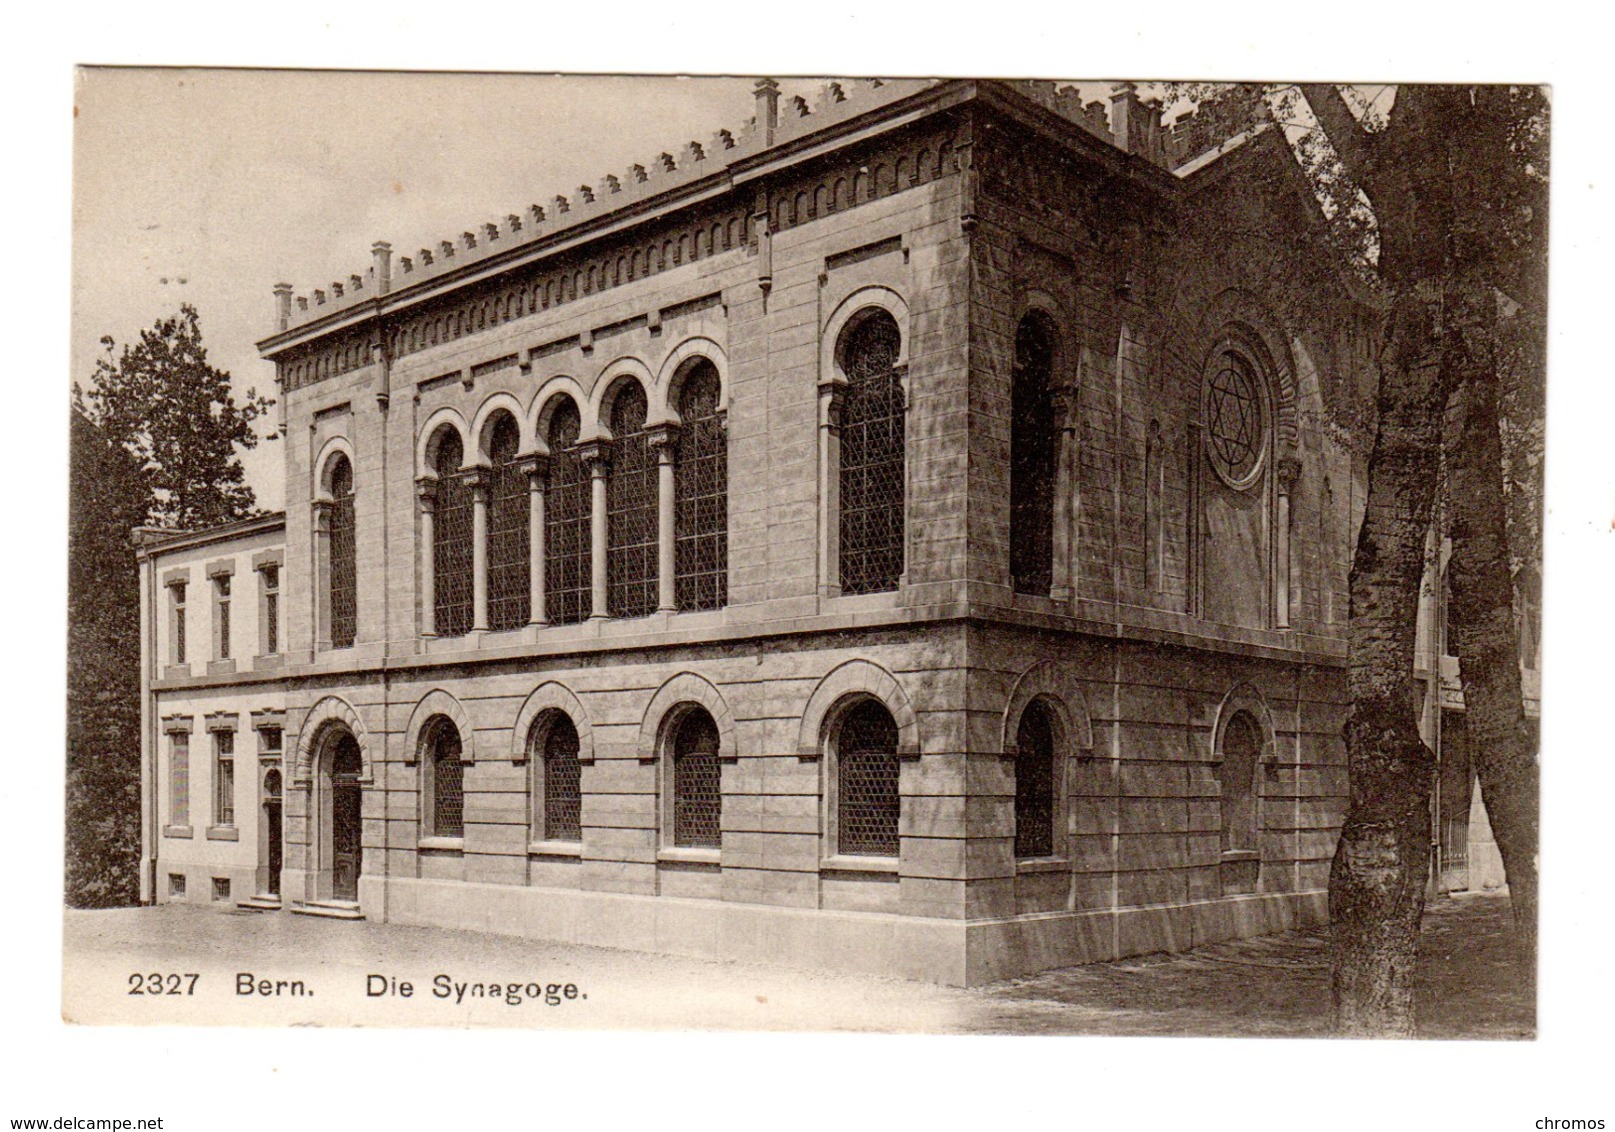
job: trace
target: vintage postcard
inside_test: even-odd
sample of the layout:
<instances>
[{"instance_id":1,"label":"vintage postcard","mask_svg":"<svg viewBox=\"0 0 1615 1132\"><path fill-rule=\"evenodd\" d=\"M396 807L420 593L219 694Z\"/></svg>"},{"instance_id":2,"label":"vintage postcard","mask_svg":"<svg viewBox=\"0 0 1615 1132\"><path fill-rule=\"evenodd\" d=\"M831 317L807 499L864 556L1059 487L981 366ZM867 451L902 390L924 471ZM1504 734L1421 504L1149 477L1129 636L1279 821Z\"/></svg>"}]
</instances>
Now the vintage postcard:
<instances>
[{"instance_id":1,"label":"vintage postcard","mask_svg":"<svg viewBox=\"0 0 1615 1132\"><path fill-rule=\"evenodd\" d=\"M87 66L78 71L75 126L67 838L61 1017L79 1026L1534 1039L1550 93L1546 87L941 77L648 76Z\"/></svg>"}]
</instances>

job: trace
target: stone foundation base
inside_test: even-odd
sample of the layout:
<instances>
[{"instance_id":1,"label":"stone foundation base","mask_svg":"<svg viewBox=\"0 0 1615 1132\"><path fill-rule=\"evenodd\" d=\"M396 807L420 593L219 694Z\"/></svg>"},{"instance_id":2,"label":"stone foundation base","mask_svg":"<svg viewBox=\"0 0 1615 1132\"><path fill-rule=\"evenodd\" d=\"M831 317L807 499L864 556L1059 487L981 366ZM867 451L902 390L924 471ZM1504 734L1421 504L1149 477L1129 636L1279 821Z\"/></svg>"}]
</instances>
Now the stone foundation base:
<instances>
[{"instance_id":1,"label":"stone foundation base","mask_svg":"<svg viewBox=\"0 0 1615 1132\"><path fill-rule=\"evenodd\" d=\"M593 892L367 877L360 891L365 917L400 924L441 927L708 959L777 964L801 968L906 978L957 986L971 986L1055 968L1161 951L1176 951L1228 939L1266 934L1327 921L1325 891L1230 897L1214 901L1093 912L1053 913L996 921L962 921Z\"/></svg>"}]
</instances>

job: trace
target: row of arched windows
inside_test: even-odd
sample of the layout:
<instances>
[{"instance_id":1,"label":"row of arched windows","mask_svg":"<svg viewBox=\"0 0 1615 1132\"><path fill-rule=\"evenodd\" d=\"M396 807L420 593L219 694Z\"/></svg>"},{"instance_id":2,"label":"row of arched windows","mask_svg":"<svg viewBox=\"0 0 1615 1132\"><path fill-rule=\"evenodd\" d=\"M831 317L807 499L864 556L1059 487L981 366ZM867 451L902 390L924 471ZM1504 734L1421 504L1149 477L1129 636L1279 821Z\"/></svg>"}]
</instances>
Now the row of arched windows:
<instances>
[{"instance_id":1,"label":"row of arched windows","mask_svg":"<svg viewBox=\"0 0 1615 1132\"><path fill-rule=\"evenodd\" d=\"M678 405L682 419L678 431L650 426L646 390L634 377L619 380L611 400L609 440L581 443L581 410L569 394L559 392L546 408L548 457L537 460L519 452L519 428L513 415L500 410L490 420L487 467L465 468L463 443L452 426L440 426L432 449L431 476L422 493L430 532L432 633L458 637L478 627L501 632L531 623L568 624L594 616L637 618L661 609L712 610L727 604L727 436L721 408L721 378L713 362L698 357L681 377ZM597 523L604 525L603 604L594 561ZM665 512L672 513L671 579L663 577ZM595 481L603 484L603 499L596 499ZM542 570L540 586L533 572L535 561Z\"/></svg>"},{"instance_id":2,"label":"row of arched windows","mask_svg":"<svg viewBox=\"0 0 1615 1132\"><path fill-rule=\"evenodd\" d=\"M630 375L618 379L611 396L608 439L584 440L580 407L568 393L557 393L544 408L546 457L521 452L520 428L511 412L495 411L485 434L486 465L467 466L465 441L452 425L439 425L430 438L421 485L423 622L430 635L454 637L479 629L502 632L529 624L568 624L594 617L634 618L660 610L721 609L728 601L728 451L720 372L710 360L698 356L687 363L678 383L676 431L650 425L646 388ZM839 592L864 595L897 589L905 566L905 399L900 370L901 332L890 312L873 306L847 321L835 353L842 380L836 423ZM326 463L321 504L328 512L324 549L325 618L328 647L345 648L354 642L356 618L352 468L346 453L336 452Z\"/></svg>"},{"instance_id":3,"label":"row of arched windows","mask_svg":"<svg viewBox=\"0 0 1615 1132\"><path fill-rule=\"evenodd\" d=\"M897 723L883 702L864 696L843 711L830 738L832 809L830 833L836 855L896 858L899 851L901 805ZM719 730L711 714L699 704L681 704L664 746L663 809L667 844L680 848L720 848L723 804ZM528 730L526 745L530 774L532 840L542 843L582 842L582 763L577 725L565 711L552 708L541 713ZM1018 729L1014 765L1015 854L1019 858L1052 857L1056 851L1057 774L1053 725L1047 707L1035 700L1024 709ZM437 715L422 730L423 836L458 839L464 835L464 766L460 733L447 716Z\"/></svg>"}]
</instances>

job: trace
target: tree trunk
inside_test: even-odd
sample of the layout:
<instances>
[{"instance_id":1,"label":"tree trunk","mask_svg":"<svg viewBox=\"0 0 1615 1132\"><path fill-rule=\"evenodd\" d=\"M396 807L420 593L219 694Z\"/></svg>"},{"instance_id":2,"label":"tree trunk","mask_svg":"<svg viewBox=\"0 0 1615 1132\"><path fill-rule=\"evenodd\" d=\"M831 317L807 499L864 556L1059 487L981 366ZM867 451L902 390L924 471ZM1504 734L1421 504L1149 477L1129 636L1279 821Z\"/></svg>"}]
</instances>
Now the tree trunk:
<instances>
[{"instance_id":1,"label":"tree trunk","mask_svg":"<svg viewBox=\"0 0 1615 1132\"><path fill-rule=\"evenodd\" d=\"M1331 868L1329 892L1331 923L1331 985L1336 1031L1347 1036L1411 1036L1413 1029L1413 971L1430 854L1430 807L1434 759L1419 734L1421 691L1413 676L1418 599L1437 480L1444 401L1439 360L1433 349L1434 288L1409 287L1393 299L1380 366L1376 434L1368 465L1367 504L1350 574L1349 683L1351 706L1345 730L1350 780L1350 803Z\"/></svg>"},{"instance_id":2,"label":"tree trunk","mask_svg":"<svg viewBox=\"0 0 1615 1132\"><path fill-rule=\"evenodd\" d=\"M1534 738L1524 711L1518 634L1507 533L1499 413L1500 380L1497 368L1495 300L1489 288L1473 285L1448 306L1454 326L1446 337L1450 387L1461 396L1461 419L1449 433L1448 466L1450 480L1449 531L1453 546L1449 566L1448 641L1459 662L1471 756L1507 877L1517 940L1533 980L1535 974L1538 828L1538 771Z\"/></svg>"}]
</instances>

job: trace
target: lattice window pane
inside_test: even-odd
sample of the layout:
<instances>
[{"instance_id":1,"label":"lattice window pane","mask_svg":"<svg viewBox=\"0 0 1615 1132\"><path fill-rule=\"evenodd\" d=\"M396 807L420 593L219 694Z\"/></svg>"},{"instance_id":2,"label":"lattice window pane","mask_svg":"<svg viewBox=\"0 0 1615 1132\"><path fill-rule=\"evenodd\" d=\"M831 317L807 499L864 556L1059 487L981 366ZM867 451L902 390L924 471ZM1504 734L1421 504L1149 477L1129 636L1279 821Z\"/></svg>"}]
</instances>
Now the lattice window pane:
<instances>
[{"instance_id":1,"label":"lattice window pane","mask_svg":"<svg viewBox=\"0 0 1615 1132\"><path fill-rule=\"evenodd\" d=\"M231 658L231 630L230 607L231 587L229 575L215 578L217 621L217 647L218 659L226 660Z\"/></svg>"},{"instance_id":2,"label":"lattice window pane","mask_svg":"<svg viewBox=\"0 0 1615 1132\"><path fill-rule=\"evenodd\" d=\"M461 744L459 737L451 724L439 723L432 744L432 835L440 837L462 837L464 833L463 805L464 801L463 787L464 767L460 760Z\"/></svg>"},{"instance_id":3,"label":"lattice window pane","mask_svg":"<svg viewBox=\"0 0 1615 1132\"><path fill-rule=\"evenodd\" d=\"M844 854L886 856L899 855L899 764L897 756L897 728L887 709L873 701L865 701L852 709L844 721L837 742L837 799L838 851Z\"/></svg>"},{"instance_id":4,"label":"lattice window pane","mask_svg":"<svg viewBox=\"0 0 1615 1132\"><path fill-rule=\"evenodd\" d=\"M1017 734L1017 756L1015 760L1015 854L1022 858L1052 856L1054 851L1054 813L1055 809L1053 732L1047 710L1034 702L1023 711Z\"/></svg>"},{"instance_id":5,"label":"lattice window pane","mask_svg":"<svg viewBox=\"0 0 1615 1132\"><path fill-rule=\"evenodd\" d=\"M901 385L895 366L900 344L898 327L883 311L867 317L849 333L843 352L843 368L849 378L842 400L840 438L840 572L842 592L850 594L895 590L904 565L904 411Z\"/></svg>"},{"instance_id":6,"label":"lattice window pane","mask_svg":"<svg viewBox=\"0 0 1615 1132\"><path fill-rule=\"evenodd\" d=\"M644 616L654 611L658 603L658 502L657 469L645 429L647 407L644 393L637 384L629 383L616 396L612 411L612 463L607 492L608 556L608 613L614 617Z\"/></svg>"},{"instance_id":7,"label":"lattice window pane","mask_svg":"<svg viewBox=\"0 0 1615 1132\"><path fill-rule=\"evenodd\" d=\"M546 491L545 528L545 569L546 619L553 624L578 623L591 614L591 493L589 473L576 448L580 431L580 416L575 406L569 399L556 408L552 416L548 439L551 452Z\"/></svg>"},{"instance_id":8,"label":"lattice window pane","mask_svg":"<svg viewBox=\"0 0 1615 1132\"><path fill-rule=\"evenodd\" d=\"M352 474L351 467L346 459L340 459L330 475L332 502L329 523L328 564L329 568L330 636L332 648L350 647L355 642L357 623L356 577L356 523Z\"/></svg>"},{"instance_id":9,"label":"lattice window pane","mask_svg":"<svg viewBox=\"0 0 1615 1132\"><path fill-rule=\"evenodd\" d=\"M548 728L543 755L543 827L541 835L545 840L562 841L581 841L581 765L579 759L579 739L573 722L565 716L558 716Z\"/></svg>"},{"instance_id":10,"label":"lattice window pane","mask_svg":"<svg viewBox=\"0 0 1615 1132\"><path fill-rule=\"evenodd\" d=\"M695 708L681 722L675 739L673 760L673 844L679 847L721 847L721 777L718 757L719 735L709 713Z\"/></svg>"},{"instance_id":11,"label":"lattice window pane","mask_svg":"<svg viewBox=\"0 0 1615 1132\"><path fill-rule=\"evenodd\" d=\"M528 477L516 461L519 435L515 421L510 416L501 416L494 427L490 448L492 467L488 499L488 627L494 631L514 629L528 623L530 616L530 511Z\"/></svg>"},{"instance_id":12,"label":"lattice window pane","mask_svg":"<svg viewBox=\"0 0 1615 1132\"><path fill-rule=\"evenodd\" d=\"M710 362L704 362L685 378L679 409L683 424L675 473L675 595L678 608L692 610L720 608L727 603L727 438L718 410L720 388L717 370Z\"/></svg>"},{"instance_id":13,"label":"lattice window pane","mask_svg":"<svg viewBox=\"0 0 1615 1132\"><path fill-rule=\"evenodd\" d=\"M1012 403L1010 565L1015 592L1048 595L1052 586L1054 489L1057 436L1050 403L1049 389L1053 360L1053 336L1040 316L1030 315L1022 320L1016 334Z\"/></svg>"},{"instance_id":14,"label":"lattice window pane","mask_svg":"<svg viewBox=\"0 0 1615 1132\"><path fill-rule=\"evenodd\" d=\"M263 629L264 649L266 655L273 655L279 653L279 568L271 565L263 568L262 573L264 592L264 625Z\"/></svg>"},{"instance_id":15,"label":"lattice window pane","mask_svg":"<svg viewBox=\"0 0 1615 1132\"><path fill-rule=\"evenodd\" d=\"M473 618L473 566L474 536L472 491L467 473L460 471L464 450L456 434L449 433L439 445L436 464L438 478L434 510L433 553L434 620L436 632L442 636L460 636L471 630Z\"/></svg>"}]
</instances>

